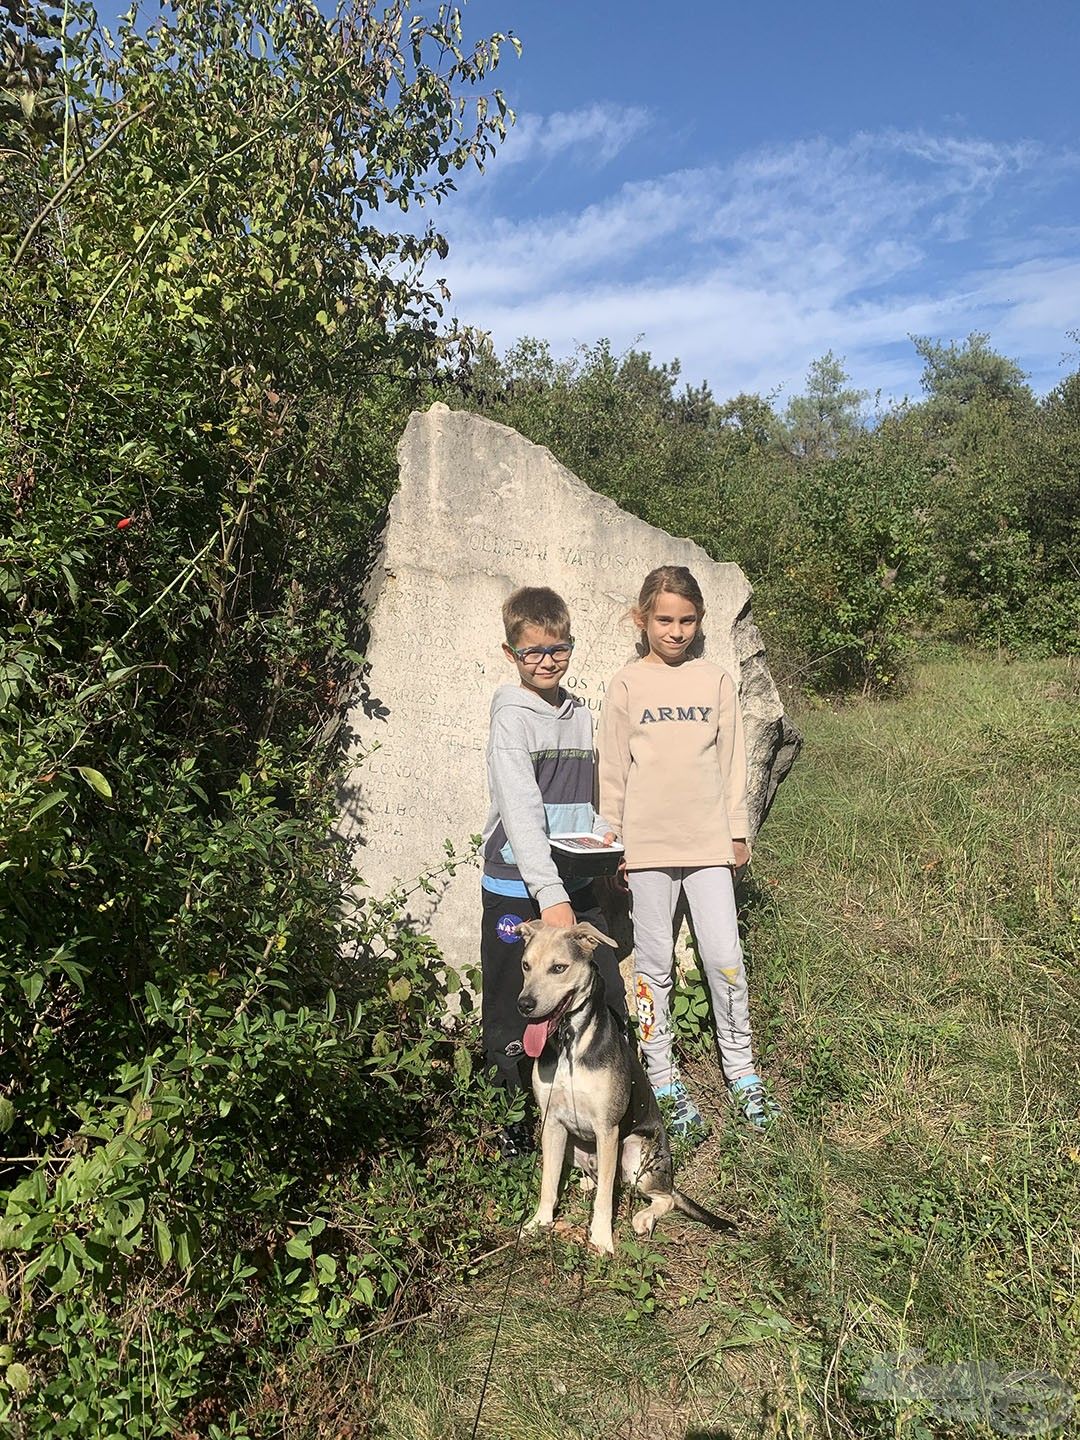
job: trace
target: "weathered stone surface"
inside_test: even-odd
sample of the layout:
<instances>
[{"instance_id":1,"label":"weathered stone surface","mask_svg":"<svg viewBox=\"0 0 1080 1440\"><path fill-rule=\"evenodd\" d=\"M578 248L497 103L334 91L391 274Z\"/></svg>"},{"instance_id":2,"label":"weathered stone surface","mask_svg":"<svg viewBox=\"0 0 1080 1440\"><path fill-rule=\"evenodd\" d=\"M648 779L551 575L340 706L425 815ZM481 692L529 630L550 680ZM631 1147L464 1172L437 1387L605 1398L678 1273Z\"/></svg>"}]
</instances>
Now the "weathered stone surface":
<instances>
[{"instance_id":1,"label":"weathered stone surface","mask_svg":"<svg viewBox=\"0 0 1080 1440\"><path fill-rule=\"evenodd\" d=\"M377 896L441 863L447 838L460 853L481 828L488 808L484 757L490 699L495 686L517 678L502 653L501 604L514 587L549 584L567 600L577 643L567 685L598 717L609 677L634 653L636 633L627 616L646 573L660 563L687 564L701 584L707 607L704 652L738 678L750 770L750 809L755 831L798 750L798 737L788 725L750 611L751 588L737 565L713 563L699 546L651 527L590 490L549 454L507 427L437 404L426 413L413 413L399 447L400 478L369 593L370 632L365 690L349 716L357 760L342 798L342 830L355 840L364 885ZM475 963L479 947L479 872L469 865L434 883L433 892L413 889L410 910L456 966Z\"/></svg>"}]
</instances>

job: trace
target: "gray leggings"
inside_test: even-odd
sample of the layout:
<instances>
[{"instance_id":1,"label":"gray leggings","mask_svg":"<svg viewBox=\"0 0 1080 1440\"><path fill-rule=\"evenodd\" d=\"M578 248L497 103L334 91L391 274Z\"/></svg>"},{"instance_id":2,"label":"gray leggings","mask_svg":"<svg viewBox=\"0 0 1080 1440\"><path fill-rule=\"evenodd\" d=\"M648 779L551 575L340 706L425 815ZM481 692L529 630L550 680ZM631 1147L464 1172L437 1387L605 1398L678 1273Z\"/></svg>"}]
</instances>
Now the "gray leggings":
<instances>
[{"instance_id":1,"label":"gray leggings","mask_svg":"<svg viewBox=\"0 0 1080 1440\"><path fill-rule=\"evenodd\" d=\"M628 871L631 894L636 973L635 987L642 1050L651 1083L657 1088L669 1084L677 1072L672 1053L670 1000L673 983L673 922L681 890L685 893L702 970L709 986L723 1070L729 1084L754 1072L747 983L738 931L732 872L726 867L673 868Z\"/></svg>"}]
</instances>

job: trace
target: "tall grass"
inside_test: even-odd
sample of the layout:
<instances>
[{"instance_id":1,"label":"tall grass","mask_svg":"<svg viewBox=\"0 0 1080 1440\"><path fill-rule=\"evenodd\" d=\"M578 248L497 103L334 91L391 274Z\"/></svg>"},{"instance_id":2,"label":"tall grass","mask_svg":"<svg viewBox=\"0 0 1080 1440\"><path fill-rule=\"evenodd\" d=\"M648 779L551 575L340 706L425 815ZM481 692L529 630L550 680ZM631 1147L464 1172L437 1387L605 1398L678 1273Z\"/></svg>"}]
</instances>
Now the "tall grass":
<instances>
[{"instance_id":1,"label":"tall grass","mask_svg":"<svg viewBox=\"0 0 1080 1440\"><path fill-rule=\"evenodd\" d=\"M818 712L804 718L808 748L761 840L757 861L767 898L749 918L756 991L769 1021L770 1063L785 1091L791 1121L769 1147L737 1153L786 1293L805 1294L833 1392L816 1394L820 1412L864 1435L875 1414L853 1397L875 1355L918 1347L939 1364L993 1360L1004 1367L1075 1375L1080 1339L1074 1276L1080 1259L1080 1079L1077 1068L1078 980L1077 669L1070 666L980 661L924 665L910 694L897 703Z\"/></svg>"},{"instance_id":2,"label":"tall grass","mask_svg":"<svg viewBox=\"0 0 1080 1440\"><path fill-rule=\"evenodd\" d=\"M745 917L753 1006L766 1069L785 1107L785 1121L767 1138L747 1134L726 1109L719 1069L710 1054L688 1064L689 1081L714 1121L711 1138L684 1163L681 1182L690 1193L740 1219L740 1238L719 1241L699 1227L666 1222L649 1249L634 1248L623 1213L619 1258L606 1266L563 1235L514 1257L508 1306L478 1434L489 1437L904 1437L1065 1433L1062 1409L1038 1405L1051 1376L1076 1380L1080 1348L1080 1173L1077 940L1080 833L1076 805L1080 669L1065 662L1015 664L956 659L923 665L904 699L805 712L806 748L759 841ZM367 1434L469 1436L510 1256L508 1248L489 1272L445 1293L423 1327L394 1335L364 1355ZM944 1368L923 1387L953 1392L912 1399L912 1377L892 1401L882 1391L883 1358L900 1352ZM331 1434L310 1417L294 1433ZM583 1202L570 1189L570 1220L584 1216Z\"/></svg>"}]
</instances>

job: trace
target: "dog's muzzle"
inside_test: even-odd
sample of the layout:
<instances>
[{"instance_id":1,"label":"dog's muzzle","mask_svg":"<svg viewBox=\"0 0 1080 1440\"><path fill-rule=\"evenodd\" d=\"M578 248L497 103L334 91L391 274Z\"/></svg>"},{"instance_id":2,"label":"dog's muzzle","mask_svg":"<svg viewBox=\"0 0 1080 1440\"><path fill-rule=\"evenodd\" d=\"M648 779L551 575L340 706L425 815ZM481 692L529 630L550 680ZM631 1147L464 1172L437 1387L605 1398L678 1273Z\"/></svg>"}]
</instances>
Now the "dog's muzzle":
<instances>
[{"instance_id":1,"label":"dog's muzzle","mask_svg":"<svg viewBox=\"0 0 1080 1440\"><path fill-rule=\"evenodd\" d=\"M540 1019L533 1018L538 1004L533 996L526 994L519 995L518 1008L522 1015L527 1021L523 1038L523 1043L526 1055L534 1059L539 1057L548 1041L572 1003L574 996L572 991L550 1012Z\"/></svg>"}]
</instances>

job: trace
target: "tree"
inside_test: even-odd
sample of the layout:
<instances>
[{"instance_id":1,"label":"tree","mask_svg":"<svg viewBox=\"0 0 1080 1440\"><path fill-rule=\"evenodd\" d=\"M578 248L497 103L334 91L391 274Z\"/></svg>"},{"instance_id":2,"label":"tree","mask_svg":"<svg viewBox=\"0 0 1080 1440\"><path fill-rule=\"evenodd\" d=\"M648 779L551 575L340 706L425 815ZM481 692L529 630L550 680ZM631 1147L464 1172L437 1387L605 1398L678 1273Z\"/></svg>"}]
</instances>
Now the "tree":
<instances>
[{"instance_id":1,"label":"tree","mask_svg":"<svg viewBox=\"0 0 1080 1440\"><path fill-rule=\"evenodd\" d=\"M64 62L57 73L47 51L59 14L5 8L3 146L0 240L0 637L0 1133L8 1156L2 1247L20 1252L4 1281L0 1349L16 1341L36 1375L28 1407L0 1383L0 1429L95 1434L173 1435L192 1399L222 1383L220 1305L278 1313L282 1333L312 1314L274 1260L256 1272L241 1255L300 1245L285 1218L315 1213L320 1175L357 1152L382 1159L403 1133L420 1156L424 1130L401 1109L407 1089L377 1079L395 1041L365 1025L389 1004L385 968L410 952L436 977L428 944L400 934L390 907L343 911L355 870L332 836L344 690L360 661L363 562L394 482L393 446L413 397L445 358L439 232L386 218L442 198L463 166L484 163L507 123L501 95L476 93L498 58L501 35L469 46L451 6L425 21L400 0L348 0L330 19L308 0L165 0L127 12L108 34L85 5L64 6ZM337 1314L392 1293L395 1277L357 1274ZM409 1016L410 1035L438 1034L439 1003ZM340 965L343 924L357 947L354 971ZM144 1310L133 1327L124 1308L137 1292Z\"/></svg>"},{"instance_id":2,"label":"tree","mask_svg":"<svg viewBox=\"0 0 1080 1440\"><path fill-rule=\"evenodd\" d=\"M466 95L497 63L501 35L465 48L456 11L427 23L401 3L347 5L330 21L305 0L185 0L122 17L111 37L85 12L68 28L62 102L54 130L36 128L36 105L6 114L5 144L34 163L9 167L16 223L0 234L0 698L11 724L1 732L0 905L16 920L8 928L10 970L0 964L0 1046L32 1087L34 1052L52 1033L32 1016L66 980L34 958L76 946L96 977L69 1013L111 1002L171 959L158 928L175 897L163 873L134 897L134 878L154 858L181 758L211 813L271 741L292 751L278 794L293 809L327 756L319 754L354 625L341 596L393 483L393 433L413 388L442 358L440 285L422 272L447 249L435 229L395 232L375 214L440 200L464 165L483 162L505 129L505 102ZM23 22L30 38L53 34L55 15L6 5L6 82L36 96L54 72L37 43L9 44ZM143 917L121 947L104 899L123 892ZM81 1079L87 1090L116 1057L95 1039ZM60 1130L72 1112L60 1085L45 1109ZM120 801L105 814L87 789L89 773ZM41 774L53 777L52 804L41 812Z\"/></svg>"},{"instance_id":3,"label":"tree","mask_svg":"<svg viewBox=\"0 0 1080 1440\"><path fill-rule=\"evenodd\" d=\"M776 443L780 424L768 398L754 393L742 392L734 397L715 406L714 422L730 440L737 453L746 454L753 451L764 452Z\"/></svg>"},{"instance_id":4,"label":"tree","mask_svg":"<svg viewBox=\"0 0 1080 1440\"><path fill-rule=\"evenodd\" d=\"M842 359L829 352L812 362L808 370L805 392L789 401L784 414L786 448L798 459L811 463L834 457L849 442L858 436L862 428L860 411L869 392L852 388Z\"/></svg>"},{"instance_id":5,"label":"tree","mask_svg":"<svg viewBox=\"0 0 1080 1440\"><path fill-rule=\"evenodd\" d=\"M1032 398L1025 374L1016 362L992 350L987 333L972 332L963 343L935 341L928 337L910 336L917 353L925 364L921 384L935 408L954 416L962 409L977 400L989 400L1031 402Z\"/></svg>"},{"instance_id":6,"label":"tree","mask_svg":"<svg viewBox=\"0 0 1080 1440\"><path fill-rule=\"evenodd\" d=\"M684 493L701 479L702 462L708 463L708 445L698 443L713 421L714 404L706 386L677 388L682 370L678 361L656 365L648 353L632 349L616 355L608 339L580 347L572 357L557 360L547 342L524 336L498 361L490 347L482 347L470 372L443 387L450 402L476 407L552 449L569 467L603 493L649 517L667 489L678 486Z\"/></svg>"},{"instance_id":7,"label":"tree","mask_svg":"<svg viewBox=\"0 0 1080 1440\"><path fill-rule=\"evenodd\" d=\"M1038 425L1032 457L1032 481L1027 495L1028 523L1033 535L1043 548L1044 558L1055 578L1080 585L1077 557L1080 552L1080 372L1074 372L1051 391L1040 404Z\"/></svg>"}]
</instances>

